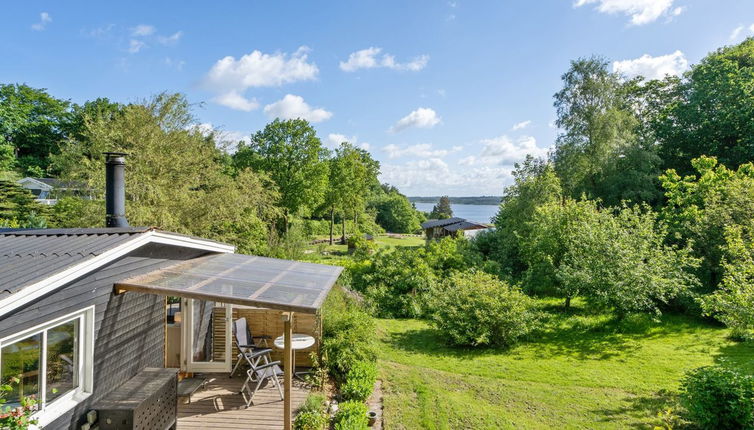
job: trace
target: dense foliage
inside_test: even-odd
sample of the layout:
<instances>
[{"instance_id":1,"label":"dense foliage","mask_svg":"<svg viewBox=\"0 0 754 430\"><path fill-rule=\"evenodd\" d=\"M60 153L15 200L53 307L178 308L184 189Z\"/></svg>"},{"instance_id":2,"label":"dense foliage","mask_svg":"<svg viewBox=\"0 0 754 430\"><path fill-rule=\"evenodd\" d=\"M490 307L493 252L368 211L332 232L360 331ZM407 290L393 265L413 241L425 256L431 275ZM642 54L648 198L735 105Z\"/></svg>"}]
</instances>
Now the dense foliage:
<instances>
[{"instance_id":1,"label":"dense foliage","mask_svg":"<svg viewBox=\"0 0 754 430\"><path fill-rule=\"evenodd\" d=\"M258 172L264 172L272 178L279 191L279 204L283 210L287 230L290 215L308 215L323 202L328 176L327 152L316 135L316 131L307 121L299 119L284 121L277 119L253 135L249 144L242 143L233 157L235 167L240 170L250 168Z\"/></svg>"},{"instance_id":2,"label":"dense foliage","mask_svg":"<svg viewBox=\"0 0 754 430\"><path fill-rule=\"evenodd\" d=\"M714 156L727 167L733 169L740 165L754 160L754 87L754 39L750 38L737 45L724 47L710 54L693 67L681 80L671 81L664 102L660 105L659 114L653 122L653 128L660 145L663 162L666 168L673 168L681 174L689 174L693 172L691 160L703 156Z\"/></svg>"},{"instance_id":3,"label":"dense foliage","mask_svg":"<svg viewBox=\"0 0 754 430\"><path fill-rule=\"evenodd\" d=\"M326 316L323 320L322 347L321 353L323 361L337 381L342 383L347 380L347 376L351 370L361 362L373 362L376 358L374 332L375 328L373 318L363 310L351 293L337 286L329 295L323 307L323 312Z\"/></svg>"},{"instance_id":4,"label":"dense foliage","mask_svg":"<svg viewBox=\"0 0 754 430\"><path fill-rule=\"evenodd\" d=\"M684 293L697 284L692 272L697 263L687 249L679 249L665 244L666 230L651 210L639 207L624 207L617 209L600 209L595 201L576 201L568 199L563 204L553 203L539 207L531 222L532 233L525 247L526 260L529 268L526 275L526 284L541 291L551 287L567 301L578 295L584 295L594 306L615 310L619 317L634 312L659 313L661 305Z\"/></svg>"},{"instance_id":5,"label":"dense foliage","mask_svg":"<svg viewBox=\"0 0 754 430\"><path fill-rule=\"evenodd\" d=\"M702 259L699 275L705 288L701 291L706 292L715 290L723 275L722 259L725 245L725 229L731 226L749 224L754 210L754 164L748 163L741 165L736 171L719 164L715 158L702 157L690 161L698 175L679 176L674 170L669 170L661 178L667 201L661 213L674 235L670 240L684 244L689 243L693 248L694 254Z\"/></svg>"},{"instance_id":6,"label":"dense foliage","mask_svg":"<svg viewBox=\"0 0 754 430\"><path fill-rule=\"evenodd\" d=\"M732 329L732 337L740 339L751 339L754 332L754 227L751 223L747 226L729 226L725 234L726 243L724 250L723 267L724 273L720 288L711 295L705 296L701 299L703 308L706 313L715 317Z\"/></svg>"},{"instance_id":7,"label":"dense foliage","mask_svg":"<svg viewBox=\"0 0 754 430\"><path fill-rule=\"evenodd\" d=\"M429 215L429 219L445 219L450 218L454 215L451 207L450 200L448 196L441 196L437 204L436 203Z\"/></svg>"},{"instance_id":8,"label":"dense foliage","mask_svg":"<svg viewBox=\"0 0 754 430\"><path fill-rule=\"evenodd\" d=\"M416 248L389 248L380 250L369 259L355 262L350 265L353 287L364 295L368 306L378 315L384 317L419 317L426 313L428 296L438 281L454 271L466 268L474 257L467 242L448 238L430 243L426 247Z\"/></svg>"},{"instance_id":9,"label":"dense foliage","mask_svg":"<svg viewBox=\"0 0 754 430\"><path fill-rule=\"evenodd\" d=\"M376 221L380 225L387 231L397 233L415 233L420 231L420 223L424 221L424 218L420 212L416 210L404 195L400 194L397 190L390 187L383 187L381 192L368 204L376 210Z\"/></svg>"},{"instance_id":10,"label":"dense foliage","mask_svg":"<svg viewBox=\"0 0 754 430\"><path fill-rule=\"evenodd\" d=\"M536 314L533 309L533 301L518 289L500 281L492 275L478 271L471 272L455 272L433 292L431 320L451 345L489 346L510 346L535 328Z\"/></svg>"},{"instance_id":11,"label":"dense foliage","mask_svg":"<svg viewBox=\"0 0 754 430\"><path fill-rule=\"evenodd\" d=\"M341 394L345 400L349 400L366 401L373 392L377 374L375 363L370 361L360 361L351 367L346 377L346 382L341 385Z\"/></svg>"},{"instance_id":12,"label":"dense foliage","mask_svg":"<svg viewBox=\"0 0 754 430\"><path fill-rule=\"evenodd\" d=\"M325 395L318 393L311 393L306 399L303 405L297 411L294 423L294 429L299 430L323 430L328 428L329 419L325 403Z\"/></svg>"},{"instance_id":13,"label":"dense foliage","mask_svg":"<svg viewBox=\"0 0 754 430\"><path fill-rule=\"evenodd\" d=\"M689 418L701 429L718 430L736 429L745 430L754 429L754 377L741 374L735 370L717 366L710 366L696 369L688 373L682 382L681 401L688 412Z\"/></svg>"},{"instance_id":14,"label":"dense foliage","mask_svg":"<svg viewBox=\"0 0 754 430\"><path fill-rule=\"evenodd\" d=\"M333 420L335 430L365 430L368 428L367 407L363 402L353 400L341 403L337 412Z\"/></svg>"}]
</instances>

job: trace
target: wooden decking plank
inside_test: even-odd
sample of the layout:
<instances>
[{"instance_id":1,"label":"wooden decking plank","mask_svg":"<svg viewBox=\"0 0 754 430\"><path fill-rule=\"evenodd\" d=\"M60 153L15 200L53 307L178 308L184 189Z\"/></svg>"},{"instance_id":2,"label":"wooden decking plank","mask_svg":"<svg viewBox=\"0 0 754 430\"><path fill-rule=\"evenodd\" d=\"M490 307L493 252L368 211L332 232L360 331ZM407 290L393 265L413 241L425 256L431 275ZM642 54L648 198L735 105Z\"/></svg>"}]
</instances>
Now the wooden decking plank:
<instances>
[{"instance_id":1,"label":"wooden decking plank","mask_svg":"<svg viewBox=\"0 0 754 430\"><path fill-rule=\"evenodd\" d=\"M283 403L276 388L269 384L258 391L254 397L254 404L246 408L244 399L239 392L244 380L240 375L229 379L226 374L203 375L209 380L205 389L197 391L192 397L191 403L178 404L178 430L250 429L254 430L283 429ZM300 386L293 386L292 401L294 410L303 403L308 395L308 390Z\"/></svg>"}]
</instances>

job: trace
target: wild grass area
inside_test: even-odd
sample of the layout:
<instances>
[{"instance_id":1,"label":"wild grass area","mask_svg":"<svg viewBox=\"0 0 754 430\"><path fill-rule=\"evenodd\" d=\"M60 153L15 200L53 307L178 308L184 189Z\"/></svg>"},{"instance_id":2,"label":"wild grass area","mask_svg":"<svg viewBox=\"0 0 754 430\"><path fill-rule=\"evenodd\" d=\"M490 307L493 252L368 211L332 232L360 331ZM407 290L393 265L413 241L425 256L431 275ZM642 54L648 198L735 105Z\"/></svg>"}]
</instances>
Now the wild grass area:
<instances>
[{"instance_id":1,"label":"wild grass area","mask_svg":"<svg viewBox=\"0 0 754 430\"><path fill-rule=\"evenodd\" d=\"M336 262L350 258L347 245L342 245L338 244L330 245L326 244L308 245L306 248L308 252L305 256L305 260L317 262ZM378 249L389 247L416 247L425 245L425 239L420 236L375 236L374 241ZM324 239L328 236L315 236L315 239Z\"/></svg>"},{"instance_id":2,"label":"wild grass area","mask_svg":"<svg viewBox=\"0 0 754 430\"><path fill-rule=\"evenodd\" d=\"M749 372L754 371L754 345L728 340L729 329L687 316L665 315L660 323L645 319L616 322L608 315L588 314L579 303L568 313L557 312L554 301L542 300L538 303L548 311L542 330L510 350L488 349L466 349L447 346L440 334L427 323L419 320L393 319L378 319L379 368L383 386L385 424L387 429L526 428L651 428L659 423L657 413L668 408L676 409L679 382L685 371L701 366L724 362Z\"/></svg>"}]
</instances>

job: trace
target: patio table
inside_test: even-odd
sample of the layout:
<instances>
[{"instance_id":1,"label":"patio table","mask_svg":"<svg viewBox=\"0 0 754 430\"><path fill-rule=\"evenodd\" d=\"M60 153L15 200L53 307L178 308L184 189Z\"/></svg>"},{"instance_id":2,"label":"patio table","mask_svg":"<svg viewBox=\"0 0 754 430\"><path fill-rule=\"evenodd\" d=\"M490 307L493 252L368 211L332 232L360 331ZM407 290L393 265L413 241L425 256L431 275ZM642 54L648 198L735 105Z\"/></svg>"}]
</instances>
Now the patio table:
<instances>
[{"instance_id":1,"label":"patio table","mask_svg":"<svg viewBox=\"0 0 754 430\"><path fill-rule=\"evenodd\" d=\"M293 333L291 340L291 348L293 351L291 364L294 375L300 379L302 379L300 375L308 373L309 372L295 372L296 367L295 364L295 350L302 350L310 347L314 345L315 341L314 337L304 334L299 334ZM285 349L285 336L281 335L274 340L274 346L279 349Z\"/></svg>"}]
</instances>

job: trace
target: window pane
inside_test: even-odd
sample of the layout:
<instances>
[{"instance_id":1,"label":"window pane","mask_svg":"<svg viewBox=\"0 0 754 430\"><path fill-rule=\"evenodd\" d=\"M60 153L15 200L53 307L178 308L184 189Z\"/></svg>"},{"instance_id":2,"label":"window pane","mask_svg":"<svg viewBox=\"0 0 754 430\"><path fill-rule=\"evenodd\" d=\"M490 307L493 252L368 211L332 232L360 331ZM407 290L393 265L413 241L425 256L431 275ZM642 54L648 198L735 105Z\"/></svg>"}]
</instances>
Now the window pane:
<instances>
[{"instance_id":1,"label":"window pane","mask_svg":"<svg viewBox=\"0 0 754 430\"><path fill-rule=\"evenodd\" d=\"M78 386L77 364L79 359L77 338L79 319L52 328L47 331L47 367L46 402L48 403Z\"/></svg>"},{"instance_id":2,"label":"window pane","mask_svg":"<svg viewBox=\"0 0 754 430\"><path fill-rule=\"evenodd\" d=\"M6 404L13 406L19 405L21 396L39 395L39 374L41 358L42 333L39 333L3 347L0 351L0 360L2 364L0 371L0 378L3 384L9 384L13 389L6 394Z\"/></svg>"}]
</instances>

